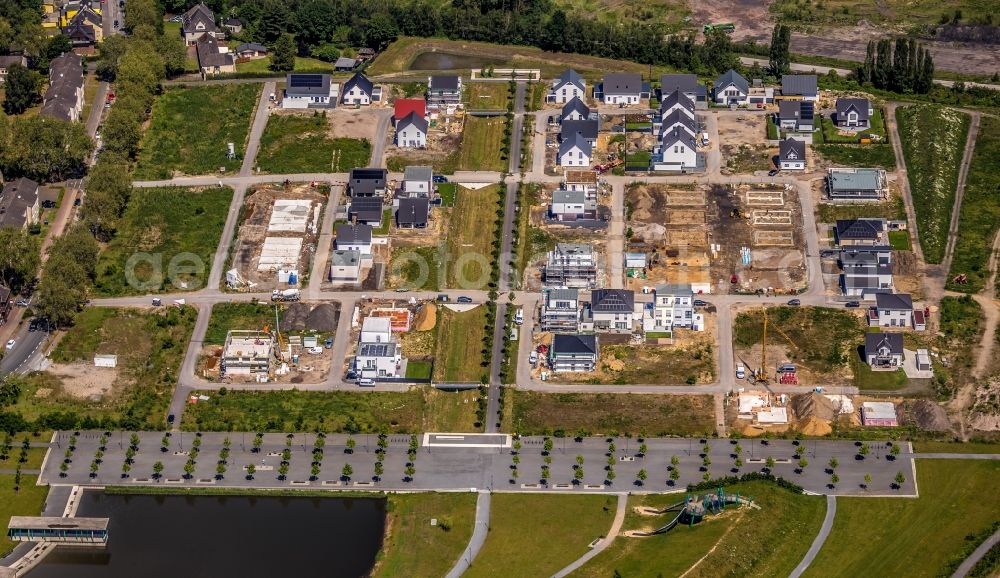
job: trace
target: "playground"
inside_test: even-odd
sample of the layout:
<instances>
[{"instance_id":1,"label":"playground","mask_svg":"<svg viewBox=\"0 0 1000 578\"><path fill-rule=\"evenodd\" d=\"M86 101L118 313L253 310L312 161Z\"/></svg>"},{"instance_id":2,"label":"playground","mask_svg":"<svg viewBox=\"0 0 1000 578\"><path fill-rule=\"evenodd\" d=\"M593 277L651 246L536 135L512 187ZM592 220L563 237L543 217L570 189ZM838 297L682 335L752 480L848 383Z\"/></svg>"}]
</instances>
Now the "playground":
<instances>
[{"instance_id":1,"label":"playground","mask_svg":"<svg viewBox=\"0 0 1000 578\"><path fill-rule=\"evenodd\" d=\"M623 535L631 537L650 537L665 533L680 525L691 527L704 521L707 516L714 516L722 514L726 509L727 505L736 508L751 508L759 510L760 506L755 503L752 497L745 497L738 494L727 494L724 489L720 487L715 492L698 496L687 495L684 500L660 509L642 506L634 508L637 513L644 516L673 516L668 523L651 530L634 530L626 531Z\"/></svg>"}]
</instances>

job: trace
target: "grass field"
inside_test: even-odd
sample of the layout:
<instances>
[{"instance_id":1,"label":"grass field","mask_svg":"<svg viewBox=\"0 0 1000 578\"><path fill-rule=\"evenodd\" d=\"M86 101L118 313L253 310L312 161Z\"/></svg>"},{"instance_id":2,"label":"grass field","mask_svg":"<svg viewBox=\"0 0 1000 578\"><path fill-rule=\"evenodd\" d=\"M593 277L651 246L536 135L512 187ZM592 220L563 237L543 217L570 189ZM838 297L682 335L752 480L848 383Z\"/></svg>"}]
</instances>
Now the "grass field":
<instances>
[{"instance_id":1,"label":"grass field","mask_svg":"<svg viewBox=\"0 0 1000 578\"><path fill-rule=\"evenodd\" d=\"M888 235L891 247L895 250L899 250L908 251L912 249L912 243L908 231L903 230L901 231L889 231Z\"/></svg>"},{"instance_id":2,"label":"grass field","mask_svg":"<svg viewBox=\"0 0 1000 578\"><path fill-rule=\"evenodd\" d=\"M367 140L346 138L330 138L326 114L315 113L309 116L295 115L271 115L261 139L260 149L256 162L258 169L263 172L284 174L326 172L346 172L355 167L367 166L371 153L371 145Z\"/></svg>"},{"instance_id":3,"label":"grass field","mask_svg":"<svg viewBox=\"0 0 1000 578\"><path fill-rule=\"evenodd\" d=\"M42 415L63 412L99 420L110 419L129 428L158 427L165 422L167 409L197 314L192 307L183 307L149 312L133 309L87 308L77 316L75 325L66 332L50 357L57 363L81 363L85 367L91 365L94 353L110 353L118 356L117 377L111 384L111 392L94 401L68 392L57 371L34 372L25 378L26 385L17 404L11 409L20 413L27 420L33 420Z\"/></svg>"},{"instance_id":4,"label":"grass field","mask_svg":"<svg viewBox=\"0 0 1000 578\"><path fill-rule=\"evenodd\" d=\"M618 435L626 433L660 436L674 435L693 436L711 435L715 430L713 400L711 396L645 394L640 396L624 394L584 394L578 393L550 394L516 390L508 390L505 397L510 399L511 410L505 414L505 431L526 435Z\"/></svg>"},{"instance_id":5,"label":"grass field","mask_svg":"<svg viewBox=\"0 0 1000 578\"><path fill-rule=\"evenodd\" d=\"M938 576L954 554L962 549L965 537L991 525L995 521L1000 510L1000 497L995 490L995 481L1000 473L1000 462L972 460L916 460L917 478L920 496L915 499L872 498L856 497L839 498L832 532L805 575L818 577L861 576L906 576L914 578ZM877 482L880 490L888 481Z\"/></svg>"},{"instance_id":6,"label":"grass field","mask_svg":"<svg viewBox=\"0 0 1000 578\"><path fill-rule=\"evenodd\" d=\"M388 498L386 532L377 563L371 576L389 578L404 576L445 576L461 555L472 533L475 516L476 493L415 493L410 494L391 494ZM430 519L437 519L437 526L431 526Z\"/></svg>"},{"instance_id":7,"label":"grass field","mask_svg":"<svg viewBox=\"0 0 1000 578\"><path fill-rule=\"evenodd\" d=\"M800 2L793 0L776 0L770 7L771 12L787 23L801 27L845 26L852 27L863 20L877 27L890 26L901 29L913 26L927 26L939 24L943 14L950 18L959 10L965 23L985 19L991 10L988 0L957 0L944 4L930 0L887 0L877 3L860 0L832 0L822 3Z\"/></svg>"},{"instance_id":8,"label":"grass field","mask_svg":"<svg viewBox=\"0 0 1000 578\"><path fill-rule=\"evenodd\" d=\"M269 67L271 62L271 56L265 56L264 58L256 59L236 64L236 72L242 74L259 74L263 75L284 77L285 73L272 71ZM303 73L324 73L328 74L333 72L333 67L332 63L316 59L296 56L293 71Z\"/></svg>"},{"instance_id":9,"label":"grass field","mask_svg":"<svg viewBox=\"0 0 1000 578\"><path fill-rule=\"evenodd\" d=\"M482 378L489 375L489 368L481 365L483 357L481 353L486 337L485 328L488 311L486 307L482 305L461 314L440 306L437 311L436 339L435 339L433 380L439 383L446 382L480 383Z\"/></svg>"},{"instance_id":10,"label":"grass field","mask_svg":"<svg viewBox=\"0 0 1000 578\"><path fill-rule=\"evenodd\" d=\"M460 151L458 151L457 170L484 171L505 171L508 167L506 156L500 154L507 122L506 117L470 117L466 118Z\"/></svg>"},{"instance_id":11,"label":"grass field","mask_svg":"<svg viewBox=\"0 0 1000 578\"><path fill-rule=\"evenodd\" d=\"M873 371L869 365L859 355L851 356L851 366L853 373L853 384L861 390L897 390L906 387L908 381L903 368L892 371Z\"/></svg>"},{"instance_id":12,"label":"grass field","mask_svg":"<svg viewBox=\"0 0 1000 578\"><path fill-rule=\"evenodd\" d=\"M390 268L392 276L399 280L392 285L412 290L438 291L441 285L439 248L435 247L404 247L395 247L391 253Z\"/></svg>"},{"instance_id":13,"label":"grass field","mask_svg":"<svg viewBox=\"0 0 1000 578\"><path fill-rule=\"evenodd\" d=\"M815 144L812 150L836 165L841 166L855 167L859 166L881 168L888 170L896 170L896 161L892 145L888 144L854 145L848 144Z\"/></svg>"},{"instance_id":14,"label":"grass field","mask_svg":"<svg viewBox=\"0 0 1000 578\"><path fill-rule=\"evenodd\" d=\"M392 432L416 433L423 431L474 431L476 391L459 393L443 392L428 386L412 388L406 392L371 392L362 396L352 392L309 392L292 390L276 391L227 391L223 394L217 391L202 392L211 398L188 407L185 412L184 427L185 431L251 431L274 432L291 431L376 432L384 425Z\"/></svg>"},{"instance_id":15,"label":"grass field","mask_svg":"<svg viewBox=\"0 0 1000 578\"><path fill-rule=\"evenodd\" d=\"M15 492L14 487L15 475L0 475L0 524L8 526L11 516L37 516L41 514L48 491L48 486L36 486L36 476L24 475L22 477L19 491ZM12 551L16 544L3 535L0 539L0 556L4 556Z\"/></svg>"},{"instance_id":16,"label":"grass field","mask_svg":"<svg viewBox=\"0 0 1000 578\"><path fill-rule=\"evenodd\" d=\"M517 244L515 250L515 263L516 279L514 288L521 288L524 278L524 273L530 260L538 253L530 239L531 232L530 213L526 208L534 205L539 201L542 185L535 183L521 183L519 191L519 201L522 209L516 213L515 228L517 239Z\"/></svg>"},{"instance_id":17,"label":"grass field","mask_svg":"<svg viewBox=\"0 0 1000 578\"><path fill-rule=\"evenodd\" d=\"M974 441L965 443L944 441L914 441L913 446L915 452L932 453L937 453L1000 454L1000 442L978 442Z\"/></svg>"},{"instance_id":18,"label":"grass field","mask_svg":"<svg viewBox=\"0 0 1000 578\"><path fill-rule=\"evenodd\" d=\"M844 367L865 332L860 319L847 311L818 307L800 307L780 306L768 308L769 325L780 328L798 348L786 347L789 361L802 364L815 371L828 372ZM758 346L762 338L763 316L760 310L738 313L733 329L734 343L738 348L747 349ZM769 333L782 347L788 344L778 336Z\"/></svg>"},{"instance_id":19,"label":"grass field","mask_svg":"<svg viewBox=\"0 0 1000 578\"><path fill-rule=\"evenodd\" d=\"M475 289L484 289L490 281L490 273L493 266L491 255L492 244L497 234L495 223L499 203L502 199L499 194L500 189L498 185L492 185L477 190L463 189L459 191L449 224L446 245L448 259L447 284L448 288Z\"/></svg>"},{"instance_id":20,"label":"grass field","mask_svg":"<svg viewBox=\"0 0 1000 578\"><path fill-rule=\"evenodd\" d=\"M232 329L262 329L266 326L273 326L275 318L275 310L273 305L266 303L218 303L213 305L209 322L204 339L205 345L224 345L228 331ZM279 305L279 316L285 308Z\"/></svg>"},{"instance_id":21,"label":"grass field","mask_svg":"<svg viewBox=\"0 0 1000 578\"><path fill-rule=\"evenodd\" d=\"M728 509L723 513L691 527L680 526L663 535L643 538L619 536L613 544L572 576L576 578L605 578L616 575L627 577L679 576L689 571L687 576L712 578L722 576L788 576L804 555L819 529L825 512L825 503L823 497L799 495L765 482L752 482L724 488L727 494L737 493L752 497L761 509ZM631 496L623 530L649 529L666 522L665 516L646 516L638 513L633 509L640 506L660 508L671 505L683 499L682 495Z\"/></svg>"},{"instance_id":22,"label":"grass field","mask_svg":"<svg viewBox=\"0 0 1000 578\"><path fill-rule=\"evenodd\" d=\"M218 174L219 168L224 167L227 174L236 172L240 167L251 121L261 88L258 84L216 84L209 86L170 89L157 98L153 106L151 122L143 139L135 172L135 179L157 180L170 178L176 174L195 175ZM226 145L231 142L235 144L237 159L228 160Z\"/></svg>"},{"instance_id":23,"label":"grass field","mask_svg":"<svg viewBox=\"0 0 1000 578\"><path fill-rule=\"evenodd\" d=\"M490 529L485 543L470 568L464 575L469 578L502 576L510 578L549 576L586 553L588 544L596 538L606 534L613 520L616 506L615 498L610 496L493 494L491 506Z\"/></svg>"},{"instance_id":24,"label":"grass field","mask_svg":"<svg viewBox=\"0 0 1000 578\"><path fill-rule=\"evenodd\" d=\"M214 254L218 247L233 192L229 187L214 187L201 190L178 188L135 188L117 233L99 255L94 291L99 295L110 296L193 290L204 287L211 269Z\"/></svg>"},{"instance_id":25,"label":"grass field","mask_svg":"<svg viewBox=\"0 0 1000 578\"><path fill-rule=\"evenodd\" d=\"M592 383L621 384L643 384L672 385L704 383L711 382L715 376L715 351L714 344L706 341L683 348L671 346L619 344L601 346L600 356L597 374Z\"/></svg>"},{"instance_id":26,"label":"grass field","mask_svg":"<svg viewBox=\"0 0 1000 578\"><path fill-rule=\"evenodd\" d=\"M471 82L464 85L463 97L469 110L500 111L506 111L508 102L510 100L509 85L505 83L495 82Z\"/></svg>"},{"instance_id":27,"label":"grass field","mask_svg":"<svg viewBox=\"0 0 1000 578\"><path fill-rule=\"evenodd\" d=\"M955 110L933 105L915 105L897 109L896 114L901 142L903 148L920 241L925 259L928 263L940 263L944 256L948 230L955 196L959 168L970 122L969 116Z\"/></svg>"},{"instance_id":28,"label":"grass field","mask_svg":"<svg viewBox=\"0 0 1000 578\"><path fill-rule=\"evenodd\" d=\"M949 289L971 293L982 290L989 276L988 260L992 251L992 244L1000 225L1000 197L996 194L1000 188L1000 175L996 172L1000 162L1000 121L993 117L983 115L968 173L960 214L958 232L949 279L964 272L968 277L968 285L949 285Z\"/></svg>"}]
</instances>

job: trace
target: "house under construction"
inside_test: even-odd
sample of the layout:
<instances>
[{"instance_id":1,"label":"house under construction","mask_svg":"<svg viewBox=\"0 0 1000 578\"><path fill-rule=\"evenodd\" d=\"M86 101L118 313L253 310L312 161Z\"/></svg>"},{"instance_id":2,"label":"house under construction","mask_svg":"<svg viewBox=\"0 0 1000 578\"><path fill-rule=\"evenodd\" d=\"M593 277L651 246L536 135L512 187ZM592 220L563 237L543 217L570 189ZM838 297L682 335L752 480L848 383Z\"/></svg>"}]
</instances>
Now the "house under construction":
<instances>
[{"instance_id":1,"label":"house under construction","mask_svg":"<svg viewBox=\"0 0 1000 578\"><path fill-rule=\"evenodd\" d=\"M275 343L273 335L269 332L254 330L232 330L228 332L222 356L220 369L223 377L227 375L248 375L269 374L274 356Z\"/></svg>"}]
</instances>

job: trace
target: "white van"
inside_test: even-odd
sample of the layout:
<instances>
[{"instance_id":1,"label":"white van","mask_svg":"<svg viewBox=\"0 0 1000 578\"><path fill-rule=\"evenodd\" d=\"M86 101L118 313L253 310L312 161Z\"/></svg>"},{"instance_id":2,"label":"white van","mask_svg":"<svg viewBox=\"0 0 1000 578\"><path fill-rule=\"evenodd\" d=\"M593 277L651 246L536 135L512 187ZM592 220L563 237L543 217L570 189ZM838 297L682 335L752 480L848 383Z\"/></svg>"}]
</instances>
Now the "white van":
<instances>
[{"instance_id":1,"label":"white van","mask_svg":"<svg viewBox=\"0 0 1000 578\"><path fill-rule=\"evenodd\" d=\"M514 323L518 325L524 324L523 323L524 319L524 315L523 308L519 308L516 313L514 319Z\"/></svg>"},{"instance_id":2,"label":"white van","mask_svg":"<svg viewBox=\"0 0 1000 578\"><path fill-rule=\"evenodd\" d=\"M745 379L746 375L745 367L742 363L738 363L736 367L736 375L737 379Z\"/></svg>"}]
</instances>

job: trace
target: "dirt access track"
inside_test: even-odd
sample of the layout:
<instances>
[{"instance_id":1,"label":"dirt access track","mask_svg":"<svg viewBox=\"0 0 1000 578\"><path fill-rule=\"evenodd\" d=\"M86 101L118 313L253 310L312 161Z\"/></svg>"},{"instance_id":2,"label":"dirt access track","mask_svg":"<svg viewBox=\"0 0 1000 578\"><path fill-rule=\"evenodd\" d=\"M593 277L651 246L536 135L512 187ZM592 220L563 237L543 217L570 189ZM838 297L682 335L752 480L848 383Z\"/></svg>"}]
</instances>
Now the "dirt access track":
<instances>
[{"instance_id":1,"label":"dirt access track","mask_svg":"<svg viewBox=\"0 0 1000 578\"><path fill-rule=\"evenodd\" d=\"M734 40L752 39L769 43L775 20L769 10L772 0L692 0L691 5L694 24L699 25L715 22L732 22L736 24L736 29L732 36ZM894 30L860 20L857 25L848 27L830 27L814 34L793 33L790 45L791 53L829 57L858 62L864 62L868 40L891 36ZM922 40L931 51L936 69L975 75L988 74L1000 70L1000 46L983 44L975 45Z\"/></svg>"}]
</instances>

